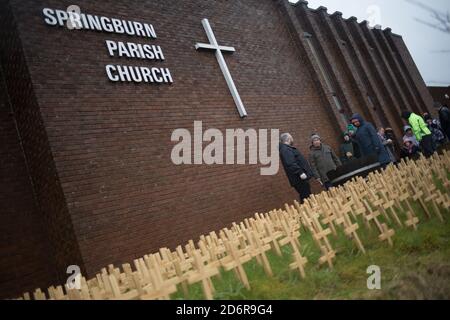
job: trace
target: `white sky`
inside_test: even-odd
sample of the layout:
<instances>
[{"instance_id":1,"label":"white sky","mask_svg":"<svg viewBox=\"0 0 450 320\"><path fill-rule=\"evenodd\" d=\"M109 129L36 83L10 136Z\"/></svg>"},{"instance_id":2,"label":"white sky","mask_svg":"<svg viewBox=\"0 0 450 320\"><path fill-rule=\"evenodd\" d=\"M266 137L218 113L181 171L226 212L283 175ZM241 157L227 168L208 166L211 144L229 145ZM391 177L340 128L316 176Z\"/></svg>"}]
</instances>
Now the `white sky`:
<instances>
[{"instance_id":1,"label":"white sky","mask_svg":"<svg viewBox=\"0 0 450 320\"><path fill-rule=\"evenodd\" d=\"M309 0L309 7L314 9L320 6L324 6L328 8L328 12L331 13L338 11L342 12L344 17L356 16L359 21L367 20L373 24L380 24L384 28L388 27L392 28L393 32L402 35L427 85L435 86L442 85L450 86L450 33L445 33L423 24L415 19L435 22L430 13L407 0ZM431 7L443 13L450 12L450 0L413 0ZM297 0L289 0L293 3Z\"/></svg>"}]
</instances>

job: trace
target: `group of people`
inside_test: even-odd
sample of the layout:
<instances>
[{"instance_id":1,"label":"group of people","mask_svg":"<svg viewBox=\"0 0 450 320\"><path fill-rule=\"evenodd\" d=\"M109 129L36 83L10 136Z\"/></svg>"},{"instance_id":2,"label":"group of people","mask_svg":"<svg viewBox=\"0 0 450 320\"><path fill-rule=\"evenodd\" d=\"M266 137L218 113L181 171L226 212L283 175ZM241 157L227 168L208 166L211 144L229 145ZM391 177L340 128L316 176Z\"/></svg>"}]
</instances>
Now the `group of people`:
<instances>
[{"instance_id":1,"label":"group of people","mask_svg":"<svg viewBox=\"0 0 450 320\"><path fill-rule=\"evenodd\" d=\"M324 143L319 134L312 134L311 139L310 152L308 161L294 146L294 140L291 134L287 133L282 134L280 138L280 157L291 186L296 189L302 202L311 195L310 180L315 179L327 190L333 187L327 173L335 170L342 165L359 158L376 157L381 167L385 167L391 163L397 163L398 158L415 158L422 153L427 157L432 156L439 147L450 141L450 111L448 106L439 106L439 119L433 119L430 114L426 113L421 116L410 111L403 111L401 115L406 123L404 130L403 144L399 149L393 129L389 128L380 128L376 130L372 123L365 121L358 113L352 116L346 132L343 133L343 142L340 147L339 158L330 146Z\"/></svg>"},{"instance_id":2,"label":"group of people","mask_svg":"<svg viewBox=\"0 0 450 320\"><path fill-rule=\"evenodd\" d=\"M400 158L415 158L419 156L421 152L427 157L431 156L434 152L449 141L450 141L450 109L446 106L440 106L439 111L439 119L433 119L429 113L424 113L422 116L406 111L402 113L402 117L408 121L408 125L404 127L403 145L400 151Z\"/></svg>"}]
</instances>

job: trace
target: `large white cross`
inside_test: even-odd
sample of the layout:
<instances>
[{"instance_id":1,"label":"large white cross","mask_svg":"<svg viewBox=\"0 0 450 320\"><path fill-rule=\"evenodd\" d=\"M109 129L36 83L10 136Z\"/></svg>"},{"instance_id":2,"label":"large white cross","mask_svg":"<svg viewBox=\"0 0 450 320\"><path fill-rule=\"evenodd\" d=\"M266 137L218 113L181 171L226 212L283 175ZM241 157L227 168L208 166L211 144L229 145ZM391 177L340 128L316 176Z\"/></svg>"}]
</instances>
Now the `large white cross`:
<instances>
[{"instance_id":1,"label":"large white cross","mask_svg":"<svg viewBox=\"0 0 450 320\"><path fill-rule=\"evenodd\" d=\"M198 43L194 46L197 50L202 49L214 50L220 67L224 75L226 81L235 103L241 118L247 117L247 113L233 80L222 53L222 51L227 52L235 52L235 48L231 47L224 46L220 46L217 41L210 25L208 19L203 19L202 24L204 28L210 44Z\"/></svg>"}]
</instances>

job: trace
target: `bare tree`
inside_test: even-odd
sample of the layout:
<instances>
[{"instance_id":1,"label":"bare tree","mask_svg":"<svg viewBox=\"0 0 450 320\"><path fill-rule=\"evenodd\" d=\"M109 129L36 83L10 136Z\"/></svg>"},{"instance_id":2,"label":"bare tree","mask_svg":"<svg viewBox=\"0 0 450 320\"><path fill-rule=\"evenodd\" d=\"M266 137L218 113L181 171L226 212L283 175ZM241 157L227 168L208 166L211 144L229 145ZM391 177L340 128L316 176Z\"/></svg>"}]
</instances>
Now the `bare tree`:
<instances>
[{"instance_id":1,"label":"bare tree","mask_svg":"<svg viewBox=\"0 0 450 320\"><path fill-rule=\"evenodd\" d=\"M431 20L427 21L417 18L414 19L417 21L428 26L443 32L450 34L450 11L444 12L440 12L440 11L417 0L405 0L408 2L417 6L430 13Z\"/></svg>"}]
</instances>

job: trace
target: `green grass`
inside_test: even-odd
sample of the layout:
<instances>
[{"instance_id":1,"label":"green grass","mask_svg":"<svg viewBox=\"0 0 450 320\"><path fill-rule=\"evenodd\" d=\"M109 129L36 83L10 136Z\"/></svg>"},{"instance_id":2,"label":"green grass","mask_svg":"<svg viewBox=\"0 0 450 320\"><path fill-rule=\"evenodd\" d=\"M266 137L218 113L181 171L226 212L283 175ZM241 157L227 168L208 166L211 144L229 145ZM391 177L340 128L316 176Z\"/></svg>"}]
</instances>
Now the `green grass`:
<instances>
[{"instance_id":1,"label":"green grass","mask_svg":"<svg viewBox=\"0 0 450 320\"><path fill-rule=\"evenodd\" d=\"M308 258L306 269L306 279L301 278L299 272L288 270L291 261L289 245L282 248L283 256L279 257L271 251L268 252L268 258L274 274L273 278L266 276L262 267L254 260L244 265L251 287L248 291L238 280L233 272L222 272L221 277L212 278L216 291L214 298L224 300L237 300L300 299L304 300L315 299L365 299L436 298L443 297L450 300L450 272L445 273L439 272L439 276L432 270L440 270L441 266L446 266L450 269L450 213L448 207L444 215L445 219L444 224L435 216L428 220L419 204L414 203L413 207L420 220L417 231L407 227L400 228L393 223L387 224L395 230L394 247L389 247L388 243L379 241L377 230L368 231L362 221L358 221L360 226L357 232L367 252L365 255L361 254L352 240L340 233L336 236L330 235L331 244L337 252L333 270L326 265L319 267L318 262L320 251L313 241L310 233L301 229L300 242L302 246L302 255ZM373 291L367 289L366 281L369 275L365 272L370 265L378 265L381 269L381 281L382 289ZM175 299L199 300L204 298L200 283L189 287L189 293L186 297L180 288L171 298ZM421 286L422 281L430 281L426 291ZM439 182L436 181L439 188L445 192Z\"/></svg>"}]
</instances>

